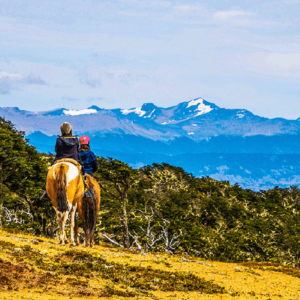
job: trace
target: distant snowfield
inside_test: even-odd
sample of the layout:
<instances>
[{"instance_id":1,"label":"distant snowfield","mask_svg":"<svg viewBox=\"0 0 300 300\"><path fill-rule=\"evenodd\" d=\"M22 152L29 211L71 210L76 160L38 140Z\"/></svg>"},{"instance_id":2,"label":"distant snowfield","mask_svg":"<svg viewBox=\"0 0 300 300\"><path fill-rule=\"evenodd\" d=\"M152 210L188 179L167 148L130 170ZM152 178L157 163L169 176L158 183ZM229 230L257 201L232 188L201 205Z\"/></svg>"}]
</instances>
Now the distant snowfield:
<instances>
[{"instance_id":1,"label":"distant snowfield","mask_svg":"<svg viewBox=\"0 0 300 300\"><path fill-rule=\"evenodd\" d=\"M191 107L192 106L198 105L198 106L195 110L195 111L199 111L195 116L195 117L201 115L208 113L214 109L209 106L210 105L206 105L203 103L203 99L196 99L189 102L187 108Z\"/></svg>"},{"instance_id":2,"label":"distant snowfield","mask_svg":"<svg viewBox=\"0 0 300 300\"><path fill-rule=\"evenodd\" d=\"M203 104L203 99L201 98L197 99L195 99L190 101L188 104L187 108L192 107L190 106L194 106L198 104Z\"/></svg>"},{"instance_id":3,"label":"distant snowfield","mask_svg":"<svg viewBox=\"0 0 300 300\"><path fill-rule=\"evenodd\" d=\"M63 110L63 112L65 115L76 116L81 115L92 114L97 113L97 110L95 109L86 109L82 110Z\"/></svg>"},{"instance_id":4,"label":"distant snowfield","mask_svg":"<svg viewBox=\"0 0 300 300\"><path fill-rule=\"evenodd\" d=\"M143 107L138 107L140 108L129 109L125 109L121 111L123 115L126 115L130 113L134 113L140 116L141 117L145 115L146 113L146 111L142 111L141 108Z\"/></svg>"}]
</instances>

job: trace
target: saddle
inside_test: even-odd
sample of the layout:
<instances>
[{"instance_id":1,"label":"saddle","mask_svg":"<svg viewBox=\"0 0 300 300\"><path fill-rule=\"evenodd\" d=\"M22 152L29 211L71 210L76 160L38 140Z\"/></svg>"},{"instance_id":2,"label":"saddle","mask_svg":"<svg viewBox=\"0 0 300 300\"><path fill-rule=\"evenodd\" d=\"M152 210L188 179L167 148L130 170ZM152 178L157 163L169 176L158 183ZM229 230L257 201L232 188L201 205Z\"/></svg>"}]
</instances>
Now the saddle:
<instances>
[{"instance_id":1,"label":"saddle","mask_svg":"<svg viewBox=\"0 0 300 300\"><path fill-rule=\"evenodd\" d=\"M54 162L53 165L60 163L66 162L71 163L77 167L79 171L79 173L82 179L84 184L85 196L89 198L93 195L90 194L85 194L90 192L87 190L89 189L89 185L86 180L84 175L83 175L81 171L82 169L82 165L80 163L73 159L69 158L63 158L65 159L61 159Z\"/></svg>"},{"instance_id":2,"label":"saddle","mask_svg":"<svg viewBox=\"0 0 300 300\"><path fill-rule=\"evenodd\" d=\"M73 163L71 164L75 165L79 170L81 174L82 165L80 163L73 159L69 158L63 158L65 159L61 159L54 162L53 165L60 163L66 162L69 163Z\"/></svg>"},{"instance_id":3,"label":"saddle","mask_svg":"<svg viewBox=\"0 0 300 300\"><path fill-rule=\"evenodd\" d=\"M84 197L91 198L92 196L92 195L89 191L89 186L85 179L85 178L82 174L81 169L82 171L82 166L80 163L73 159L69 158L66 158L55 161L52 165L52 166L56 165L56 164L65 162L67 163L71 163L77 167L79 171L80 177L82 178L84 185ZM45 191L42 196L41 199L50 199L46 191Z\"/></svg>"}]
</instances>

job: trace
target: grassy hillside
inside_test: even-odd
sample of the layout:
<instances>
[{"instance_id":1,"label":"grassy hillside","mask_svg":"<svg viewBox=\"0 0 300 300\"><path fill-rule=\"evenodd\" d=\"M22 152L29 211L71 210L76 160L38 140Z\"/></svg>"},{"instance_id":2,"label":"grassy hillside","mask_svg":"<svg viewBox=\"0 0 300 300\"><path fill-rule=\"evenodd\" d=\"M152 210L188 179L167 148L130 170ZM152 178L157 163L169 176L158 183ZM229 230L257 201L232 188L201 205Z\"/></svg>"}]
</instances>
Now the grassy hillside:
<instances>
[{"instance_id":1,"label":"grassy hillside","mask_svg":"<svg viewBox=\"0 0 300 300\"><path fill-rule=\"evenodd\" d=\"M129 298L150 299L233 299L294 299L298 299L300 294L300 273L299 269L272 264L258 263L248 263L240 264L205 261L200 258L178 255L143 253L111 247L101 243L93 249L86 249L82 247L71 248L67 245L63 246L57 244L57 241L25 234L14 230L0 229L0 299L107 299L125 299Z\"/></svg>"},{"instance_id":2,"label":"grassy hillside","mask_svg":"<svg viewBox=\"0 0 300 300\"><path fill-rule=\"evenodd\" d=\"M300 189L296 186L283 189L277 187L271 190L256 192L236 185L232 186L228 181L218 181L207 177L197 178L180 168L165 163L146 166L138 169L134 169L122 161L111 158L98 157L99 168L95 175L102 188L101 197L101 207L99 211L95 237L97 244L100 240L99 236L110 235L115 236L115 243L126 248L143 248L146 252L188 254L216 261L229 262L270 261L300 268ZM11 122L0 118L0 212L0 227L22 230L38 235L49 236L57 229L56 216L50 200L40 200L44 189L47 170L53 158L44 154L38 153L34 147L29 145L24 132L17 131Z\"/></svg>"}]
</instances>

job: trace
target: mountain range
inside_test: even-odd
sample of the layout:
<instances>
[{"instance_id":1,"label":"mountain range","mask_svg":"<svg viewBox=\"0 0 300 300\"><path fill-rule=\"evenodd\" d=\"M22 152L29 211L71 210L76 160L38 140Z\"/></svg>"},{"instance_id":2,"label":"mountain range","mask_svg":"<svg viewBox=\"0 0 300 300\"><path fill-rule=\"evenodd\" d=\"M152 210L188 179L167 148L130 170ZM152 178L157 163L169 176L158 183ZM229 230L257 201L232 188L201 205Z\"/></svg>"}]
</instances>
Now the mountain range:
<instances>
[{"instance_id":1,"label":"mountain range","mask_svg":"<svg viewBox=\"0 0 300 300\"><path fill-rule=\"evenodd\" d=\"M300 183L300 119L292 120L281 118L270 119L258 116L244 109L225 109L202 99L202 97L167 108L158 107L152 103L147 103L138 108L126 109L103 109L96 106L92 106L83 110L76 110L61 108L50 111L36 112L21 110L15 107L8 107L0 108L0 116L12 121L19 130L25 131L30 143L40 151L53 153L55 142L62 122L71 122L75 135L90 135L92 149L97 155L108 156L121 160L135 167L139 167L148 164L166 162L183 168L196 176L210 176L217 179L230 181L255 190L272 188L277 185L284 187Z\"/></svg>"}]
</instances>

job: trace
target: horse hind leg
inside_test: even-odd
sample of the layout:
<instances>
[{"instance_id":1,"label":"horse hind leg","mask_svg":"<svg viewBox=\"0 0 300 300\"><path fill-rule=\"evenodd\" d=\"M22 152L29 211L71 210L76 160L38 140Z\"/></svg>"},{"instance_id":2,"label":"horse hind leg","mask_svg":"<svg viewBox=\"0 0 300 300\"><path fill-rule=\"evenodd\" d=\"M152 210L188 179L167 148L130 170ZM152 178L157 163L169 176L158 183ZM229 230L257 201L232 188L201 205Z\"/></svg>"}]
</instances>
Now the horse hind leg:
<instances>
[{"instance_id":1,"label":"horse hind leg","mask_svg":"<svg viewBox=\"0 0 300 300\"><path fill-rule=\"evenodd\" d=\"M77 246L81 243L79 243L78 231L78 227L76 215L76 211L75 213L74 220L74 224L75 238L75 242Z\"/></svg>"},{"instance_id":2,"label":"horse hind leg","mask_svg":"<svg viewBox=\"0 0 300 300\"><path fill-rule=\"evenodd\" d=\"M68 212L57 212L57 221L60 227L60 233L59 240L60 244L64 245L66 240L65 229L66 222L68 217Z\"/></svg>"},{"instance_id":3,"label":"horse hind leg","mask_svg":"<svg viewBox=\"0 0 300 300\"><path fill-rule=\"evenodd\" d=\"M68 218L69 212L67 211L63 213L63 237L65 242L67 242L67 238L65 232L65 226Z\"/></svg>"},{"instance_id":4,"label":"horse hind leg","mask_svg":"<svg viewBox=\"0 0 300 300\"><path fill-rule=\"evenodd\" d=\"M63 213L60 212L56 210L57 218L57 222L60 228L59 238L59 242L60 244L64 244L64 235L63 220Z\"/></svg>"},{"instance_id":5,"label":"horse hind leg","mask_svg":"<svg viewBox=\"0 0 300 300\"><path fill-rule=\"evenodd\" d=\"M90 246L89 244L90 248L94 248L94 244L93 235L90 239Z\"/></svg>"},{"instance_id":6,"label":"horse hind leg","mask_svg":"<svg viewBox=\"0 0 300 300\"><path fill-rule=\"evenodd\" d=\"M85 223L87 222L85 221L83 225L84 229L84 245L85 247L89 247L90 241L88 235L88 231L86 227L87 227Z\"/></svg>"},{"instance_id":7,"label":"horse hind leg","mask_svg":"<svg viewBox=\"0 0 300 300\"><path fill-rule=\"evenodd\" d=\"M74 230L76 214L77 203L76 205L72 207L72 209L70 213L70 246L74 246L76 245L74 241Z\"/></svg>"}]
</instances>

